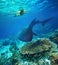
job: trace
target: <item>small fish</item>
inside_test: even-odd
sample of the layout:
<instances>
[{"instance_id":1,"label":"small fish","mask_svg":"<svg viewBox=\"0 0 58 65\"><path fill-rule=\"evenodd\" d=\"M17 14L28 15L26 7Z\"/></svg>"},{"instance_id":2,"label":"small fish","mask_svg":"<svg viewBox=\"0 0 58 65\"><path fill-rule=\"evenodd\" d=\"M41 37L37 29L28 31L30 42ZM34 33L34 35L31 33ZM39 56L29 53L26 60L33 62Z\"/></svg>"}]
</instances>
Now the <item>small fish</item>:
<instances>
[{"instance_id":1,"label":"small fish","mask_svg":"<svg viewBox=\"0 0 58 65\"><path fill-rule=\"evenodd\" d=\"M29 26L30 27L28 27L21 32L18 37L18 39L22 41L27 42L31 41L33 37L34 34L35 36L35 34L32 30L34 25L39 24L41 24L43 26L53 18L50 18L44 21L41 21L37 20L36 22L36 19L33 20Z\"/></svg>"}]
</instances>

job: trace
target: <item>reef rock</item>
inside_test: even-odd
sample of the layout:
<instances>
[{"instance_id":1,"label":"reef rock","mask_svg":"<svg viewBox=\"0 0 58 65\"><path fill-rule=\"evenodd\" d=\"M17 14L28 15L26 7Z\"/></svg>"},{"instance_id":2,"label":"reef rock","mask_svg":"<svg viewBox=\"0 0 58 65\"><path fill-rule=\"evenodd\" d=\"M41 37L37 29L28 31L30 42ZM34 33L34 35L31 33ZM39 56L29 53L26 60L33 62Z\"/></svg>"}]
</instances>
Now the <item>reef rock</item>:
<instances>
[{"instance_id":1,"label":"reef rock","mask_svg":"<svg viewBox=\"0 0 58 65\"><path fill-rule=\"evenodd\" d=\"M54 32L49 38L49 39L55 43L58 43L58 30Z\"/></svg>"},{"instance_id":2,"label":"reef rock","mask_svg":"<svg viewBox=\"0 0 58 65\"><path fill-rule=\"evenodd\" d=\"M12 41L10 44L10 48L9 49L12 53L18 51L18 49L16 41Z\"/></svg>"},{"instance_id":3,"label":"reef rock","mask_svg":"<svg viewBox=\"0 0 58 65\"><path fill-rule=\"evenodd\" d=\"M54 53L50 56L49 55L49 59L51 63L51 65L58 65L58 54Z\"/></svg>"},{"instance_id":4,"label":"reef rock","mask_svg":"<svg viewBox=\"0 0 58 65\"><path fill-rule=\"evenodd\" d=\"M40 39L36 41L32 42L26 44L22 47L20 52L23 54L29 54L42 53L50 50L51 46L51 41L50 40L45 38L46 39L42 38L44 39Z\"/></svg>"}]
</instances>

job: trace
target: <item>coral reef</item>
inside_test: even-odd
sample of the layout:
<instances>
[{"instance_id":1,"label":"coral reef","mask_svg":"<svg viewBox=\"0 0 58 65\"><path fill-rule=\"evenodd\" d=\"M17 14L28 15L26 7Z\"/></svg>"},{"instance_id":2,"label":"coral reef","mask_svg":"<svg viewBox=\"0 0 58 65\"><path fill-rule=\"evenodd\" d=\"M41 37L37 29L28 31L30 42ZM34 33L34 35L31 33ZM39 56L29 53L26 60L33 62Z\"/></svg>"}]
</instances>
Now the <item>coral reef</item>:
<instances>
[{"instance_id":1,"label":"coral reef","mask_svg":"<svg viewBox=\"0 0 58 65\"><path fill-rule=\"evenodd\" d=\"M55 43L57 43L58 45L58 30L57 30L48 38Z\"/></svg>"},{"instance_id":2,"label":"coral reef","mask_svg":"<svg viewBox=\"0 0 58 65\"><path fill-rule=\"evenodd\" d=\"M12 41L10 44L10 48L9 49L12 53L17 51L18 49L17 45L15 44L17 44L16 41Z\"/></svg>"},{"instance_id":3,"label":"coral reef","mask_svg":"<svg viewBox=\"0 0 58 65\"><path fill-rule=\"evenodd\" d=\"M58 56L58 52L57 49L58 49L56 44L50 41L49 39L43 38L44 39L40 39L36 41L25 44L26 45L22 47L20 53L21 53L23 58L30 61L30 60L37 63L36 65L38 64L39 65L53 65L53 62L54 62L54 65L57 65L58 63L56 62L58 58L57 58L55 62L55 57L52 59L49 59L55 55L56 56ZM53 59L54 61L52 62Z\"/></svg>"},{"instance_id":4,"label":"coral reef","mask_svg":"<svg viewBox=\"0 0 58 65\"><path fill-rule=\"evenodd\" d=\"M51 47L51 41L50 41L47 39L39 39L39 40L25 44L21 49L21 53L24 54L32 54L44 52L49 51Z\"/></svg>"},{"instance_id":5,"label":"coral reef","mask_svg":"<svg viewBox=\"0 0 58 65\"><path fill-rule=\"evenodd\" d=\"M12 41L14 40L11 40L10 44L6 45L6 44L7 43L2 41L2 45L3 43L6 48L8 45L9 49L6 49L8 50L1 53L0 54L0 58L1 62L0 60L0 65L58 65L58 51L57 44L51 41L49 37L49 39L47 38L40 38L36 39L30 42L26 43L24 45L23 44L21 48L20 45L23 43L16 40ZM17 45L19 42L19 46ZM7 41L8 43L8 40Z\"/></svg>"}]
</instances>

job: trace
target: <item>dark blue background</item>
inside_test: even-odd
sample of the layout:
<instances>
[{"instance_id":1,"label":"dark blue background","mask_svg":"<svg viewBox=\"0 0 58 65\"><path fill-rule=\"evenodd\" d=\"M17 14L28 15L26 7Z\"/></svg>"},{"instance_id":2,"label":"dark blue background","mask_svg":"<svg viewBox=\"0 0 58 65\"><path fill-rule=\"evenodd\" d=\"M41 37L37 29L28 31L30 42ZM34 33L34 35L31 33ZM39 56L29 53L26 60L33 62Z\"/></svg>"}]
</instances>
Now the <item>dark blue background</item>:
<instances>
[{"instance_id":1,"label":"dark blue background","mask_svg":"<svg viewBox=\"0 0 58 65\"><path fill-rule=\"evenodd\" d=\"M28 26L32 21L35 17L36 19L42 21L46 19L51 17L55 17L58 18L58 0L50 0L52 1L49 0L49 1L48 5L50 5L50 6L47 6L46 9L44 5L43 10L39 10L39 6L37 5L40 3L36 3L36 6L35 4L33 9L31 9L31 11L21 16L15 17L10 15L8 16L7 14L3 13L0 12L0 39L2 39L10 37L11 38L12 36L12 38L17 36L20 32L21 31L25 28L28 27ZM57 19L57 23L58 25L58 21ZM39 29L41 32L43 31ZM53 4L51 5L49 4ZM51 22L50 24L52 24ZM42 8L41 7L41 9L42 9ZM55 20L54 19L54 21L55 21ZM54 25L53 24L53 26L54 26ZM38 26L37 27L38 29Z\"/></svg>"}]
</instances>

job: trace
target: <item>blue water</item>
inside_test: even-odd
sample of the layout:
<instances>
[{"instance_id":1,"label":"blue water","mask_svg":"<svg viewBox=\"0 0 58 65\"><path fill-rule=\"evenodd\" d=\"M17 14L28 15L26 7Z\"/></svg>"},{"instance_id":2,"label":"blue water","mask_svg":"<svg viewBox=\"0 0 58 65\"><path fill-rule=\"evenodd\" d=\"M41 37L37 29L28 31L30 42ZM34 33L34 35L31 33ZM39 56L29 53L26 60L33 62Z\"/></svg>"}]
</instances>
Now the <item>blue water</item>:
<instances>
[{"instance_id":1,"label":"blue water","mask_svg":"<svg viewBox=\"0 0 58 65\"><path fill-rule=\"evenodd\" d=\"M52 1L48 0L38 0L40 1L36 0L31 0L33 1L25 0L27 1L23 0L20 0L20 3L19 0L11 0L5 1L7 0L1 0L0 3L0 39L8 38L12 38L17 37L17 36L20 32L21 31L29 25L34 18L38 19L38 20L42 21L48 18L53 17L58 18L58 1L56 0L50 0ZM47 27L45 27L44 32L41 28L41 25L38 25L33 28L37 30L34 31L38 30L36 31L41 34L45 33L45 31L48 32L47 33L51 31L49 30L47 30L47 31L45 29L47 28L48 27L48 29L51 25L52 24L53 24L54 28L55 28L55 27L54 23L48 23L50 24L45 26ZM22 8L27 11L22 15L21 16L17 16L15 17L16 12ZM58 20L55 21L57 21L56 24L58 24Z\"/></svg>"},{"instance_id":2,"label":"blue water","mask_svg":"<svg viewBox=\"0 0 58 65\"><path fill-rule=\"evenodd\" d=\"M2 65L12 65L11 63L13 59L13 57L13 53L16 53L17 55L16 55L14 54L15 56L19 56L18 55L17 52L18 51L19 53L19 49L20 50L22 46L26 44L26 42L24 42L18 39L18 37L21 31L25 30L25 28L29 28L28 27L32 21L33 19L40 20L38 21L42 22L47 19L51 18L53 19L48 22L43 26L40 24L36 24L32 29L32 31L36 34L33 38L32 41L35 40L37 40L37 38L41 38L45 37L43 38L50 36L48 35L53 34L54 31L58 29L58 0L0 0L0 60L1 60L3 64L1 64L1 61L0 64ZM24 11L23 15L16 14L22 9L24 10ZM22 59L22 62L21 62L20 58L18 59L21 63L23 62L24 63L21 65L24 65L25 60L23 61ZM50 61L48 60L47 60L46 63ZM14 58L16 59L19 57ZM8 61L11 60L11 62ZM15 59L14 62L16 62ZM53 53L55 50L54 48L54 50ZM11 58L12 58L12 59L8 59ZM27 35L26 37L28 37ZM6 63L5 61L6 59Z\"/></svg>"}]
</instances>

